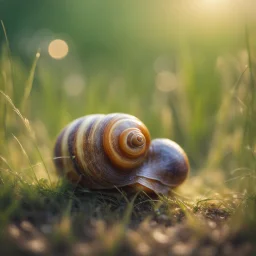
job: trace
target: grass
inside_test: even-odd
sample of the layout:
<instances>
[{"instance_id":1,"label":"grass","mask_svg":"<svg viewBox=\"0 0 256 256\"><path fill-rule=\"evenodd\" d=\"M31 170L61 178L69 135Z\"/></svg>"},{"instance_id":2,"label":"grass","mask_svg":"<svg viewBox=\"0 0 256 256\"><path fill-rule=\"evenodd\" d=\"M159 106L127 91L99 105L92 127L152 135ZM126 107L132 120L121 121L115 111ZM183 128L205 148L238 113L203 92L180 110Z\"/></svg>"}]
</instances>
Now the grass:
<instances>
[{"instance_id":1,"label":"grass","mask_svg":"<svg viewBox=\"0 0 256 256\"><path fill-rule=\"evenodd\" d=\"M255 121L255 65L248 30L246 30L245 49L241 52L235 51L232 56L217 56L208 52L207 59L199 55L197 49L192 50L189 45L182 45L177 54L177 70L171 70L177 84L174 90L166 92L156 89L150 63L146 63L144 73L130 66L117 75L113 70L92 70L87 76L86 89L74 97L62 88L62 72L48 68L49 60L37 52L30 71L17 56L12 56L6 34L6 30L2 22L6 42L2 49L0 85L1 91L0 97L1 137L0 160L0 248L2 255L31 255L35 254L60 255L163 255L170 253L177 255L240 255L253 254L253 245L255 238L256 216ZM139 117L148 127L153 137L169 137L180 143L187 152L191 163L191 175L188 181L176 191L171 192L169 196L153 195L120 189L107 192L103 191L90 191L85 188L76 188L56 176L52 161L52 149L57 134L64 125L75 118L87 114L104 112L126 112Z\"/></svg>"}]
</instances>

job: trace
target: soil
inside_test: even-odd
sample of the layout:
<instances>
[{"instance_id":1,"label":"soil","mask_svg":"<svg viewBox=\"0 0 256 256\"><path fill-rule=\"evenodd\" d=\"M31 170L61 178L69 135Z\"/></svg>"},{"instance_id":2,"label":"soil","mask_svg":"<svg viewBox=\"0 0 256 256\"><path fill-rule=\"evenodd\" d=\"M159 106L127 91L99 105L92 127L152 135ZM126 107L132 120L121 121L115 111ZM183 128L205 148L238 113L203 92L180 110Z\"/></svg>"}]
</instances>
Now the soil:
<instances>
[{"instance_id":1,"label":"soil","mask_svg":"<svg viewBox=\"0 0 256 256\"><path fill-rule=\"evenodd\" d=\"M70 211L66 213L59 209L47 206L52 204L51 200L46 198L44 207L32 207L24 201L22 217L15 216L7 228L5 236L1 243L1 255L132 255L200 255L204 256L223 255L256 255L255 245L246 229L235 231L231 228L231 213L214 203L191 208L183 202L183 205L173 198L161 200L154 195L148 196L142 193L136 197L133 204L129 203L134 199L134 195L126 195L115 192L105 193L96 192L92 193L86 193L79 191L70 201Z\"/></svg>"}]
</instances>

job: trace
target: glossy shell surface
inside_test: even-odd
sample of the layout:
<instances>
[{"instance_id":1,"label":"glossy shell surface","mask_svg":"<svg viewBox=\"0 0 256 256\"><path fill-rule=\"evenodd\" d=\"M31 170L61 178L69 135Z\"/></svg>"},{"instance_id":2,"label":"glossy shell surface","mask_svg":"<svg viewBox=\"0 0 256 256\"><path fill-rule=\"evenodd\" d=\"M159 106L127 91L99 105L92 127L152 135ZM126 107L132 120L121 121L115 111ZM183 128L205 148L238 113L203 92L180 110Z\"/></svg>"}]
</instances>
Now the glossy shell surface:
<instances>
[{"instance_id":1,"label":"glossy shell surface","mask_svg":"<svg viewBox=\"0 0 256 256\"><path fill-rule=\"evenodd\" d=\"M106 115L97 114L85 116L75 120L68 125L62 130L57 139L54 150L54 162L57 170L60 175L65 176L73 183L79 183L84 186L93 189L105 189L140 184L158 193L166 193L169 189L177 186L183 182L186 178L189 170L189 165L187 157L185 153L179 145L172 141L167 139L156 139L150 142L150 135L148 130L144 124L134 116L118 113Z\"/></svg>"}]
</instances>

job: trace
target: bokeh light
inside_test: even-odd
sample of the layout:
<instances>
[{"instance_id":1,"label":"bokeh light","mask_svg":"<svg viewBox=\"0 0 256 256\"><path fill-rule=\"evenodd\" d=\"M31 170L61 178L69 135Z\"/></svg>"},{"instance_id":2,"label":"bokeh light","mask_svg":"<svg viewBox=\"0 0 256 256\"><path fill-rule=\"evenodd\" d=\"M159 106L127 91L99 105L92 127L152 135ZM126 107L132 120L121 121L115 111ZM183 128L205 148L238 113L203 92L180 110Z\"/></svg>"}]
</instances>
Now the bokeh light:
<instances>
[{"instance_id":1,"label":"bokeh light","mask_svg":"<svg viewBox=\"0 0 256 256\"><path fill-rule=\"evenodd\" d=\"M63 86L65 91L68 96L73 96L71 97L79 96L83 91L85 87L85 80L83 76L78 74L70 74L64 81L64 82Z\"/></svg>"},{"instance_id":2,"label":"bokeh light","mask_svg":"<svg viewBox=\"0 0 256 256\"><path fill-rule=\"evenodd\" d=\"M65 41L60 39L56 39L56 40L51 41L49 45L48 50L50 56L55 59L63 59L68 53L69 49L68 45Z\"/></svg>"},{"instance_id":3,"label":"bokeh light","mask_svg":"<svg viewBox=\"0 0 256 256\"><path fill-rule=\"evenodd\" d=\"M156 86L159 91L165 92L169 92L173 90L177 87L177 80L175 74L172 73L168 71L162 71L158 73L156 77Z\"/></svg>"}]
</instances>

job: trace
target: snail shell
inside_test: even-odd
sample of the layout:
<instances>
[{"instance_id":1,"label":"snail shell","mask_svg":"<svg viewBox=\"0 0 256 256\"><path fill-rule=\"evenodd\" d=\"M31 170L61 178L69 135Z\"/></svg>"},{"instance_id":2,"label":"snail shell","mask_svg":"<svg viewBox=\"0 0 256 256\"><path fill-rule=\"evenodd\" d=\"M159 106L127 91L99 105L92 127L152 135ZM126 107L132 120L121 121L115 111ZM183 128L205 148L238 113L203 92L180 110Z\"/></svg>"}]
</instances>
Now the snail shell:
<instances>
[{"instance_id":1,"label":"snail shell","mask_svg":"<svg viewBox=\"0 0 256 256\"><path fill-rule=\"evenodd\" d=\"M66 177L73 183L79 183L84 186L91 189L106 189L130 185L135 186L139 184L146 189L147 188L158 193L166 194L170 189L179 185L186 179L189 169L189 164L188 159L185 153L179 145L172 141L167 139L155 139L151 141L149 132L145 125L137 118L130 115L118 113L105 115L99 114L85 116L75 120L65 127L61 132L57 139L54 150L54 163L59 174Z\"/></svg>"}]
</instances>

